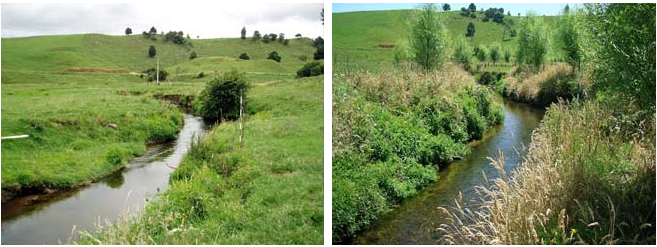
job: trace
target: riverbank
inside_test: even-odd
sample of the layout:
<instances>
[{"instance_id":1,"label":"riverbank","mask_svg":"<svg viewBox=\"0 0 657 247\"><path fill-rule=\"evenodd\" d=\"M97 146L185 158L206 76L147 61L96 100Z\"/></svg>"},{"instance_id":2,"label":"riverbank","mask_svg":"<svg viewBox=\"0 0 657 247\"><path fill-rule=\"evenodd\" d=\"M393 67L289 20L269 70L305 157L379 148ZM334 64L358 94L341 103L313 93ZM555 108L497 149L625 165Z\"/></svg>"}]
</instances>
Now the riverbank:
<instances>
[{"instance_id":1,"label":"riverbank","mask_svg":"<svg viewBox=\"0 0 657 247\"><path fill-rule=\"evenodd\" d=\"M472 140L481 139L489 128L500 123L503 118L502 109L488 89L476 84L473 77L458 67L448 64L444 70L427 73L405 69L392 69L378 73L359 73L334 77L333 151L333 243L341 243L369 225L394 205L417 193L420 188L438 180L438 170L452 162L455 157L462 157L470 153L466 143Z\"/></svg>"},{"instance_id":2,"label":"riverbank","mask_svg":"<svg viewBox=\"0 0 657 247\"><path fill-rule=\"evenodd\" d=\"M103 228L101 232L85 234L78 243L89 244L257 244L323 244L323 210L323 76L299 79L287 79L275 81L256 81L248 96L247 115L244 125L244 142L239 143L237 122L225 122L213 129L201 142L193 144L189 153L171 176L170 188L153 199L139 216L133 220L125 218Z\"/></svg>"},{"instance_id":3,"label":"riverbank","mask_svg":"<svg viewBox=\"0 0 657 247\"><path fill-rule=\"evenodd\" d=\"M481 140L472 141L467 144L471 151L469 155L464 156L462 160L456 161L440 170L440 180L428 185L417 193L401 202L391 211L382 215L366 229L357 233L355 237L345 242L345 244L370 245L419 244L435 244L435 239L440 236L434 231L443 223L447 223L446 215L435 209L439 207L447 207L453 205L454 200L461 198L464 202L478 197L473 187L484 183L483 175L492 180L499 175L496 169L490 165L489 157L498 157L501 152L507 165L506 169L510 170L520 165L530 143L532 133L538 126L543 116L544 111L533 106L504 99L503 105L504 119L502 123L489 129Z\"/></svg>"},{"instance_id":4,"label":"riverbank","mask_svg":"<svg viewBox=\"0 0 657 247\"><path fill-rule=\"evenodd\" d=\"M103 219L114 220L126 212L137 213L154 193L168 188L169 176L185 155L193 138L197 138L203 135L206 130L206 126L203 120L188 114L184 114L185 119L183 127L175 141L150 146L144 154L130 161L124 168L85 187L73 190L62 190L42 196L22 196L14 199L2 205L2 244L50 244L65 243L78 239L78 231L95 229L96 223L101 223Z\"/></svg>"},{"instance_id":5,"label":"riverbank","mask_svg":"<svg viewBox=\"0 0 657 247\"><path fill-rule=\"evenodd\" d=\"M173 140L183 125L182 115L176 107L154 98L145 86L139 88L131 82L135 79L119 75L60 75L48 80L62 79L66 81L61 83L40 83L30 84L17 82L39 80L35 78L14 78L3 74L2 93L2 131L3 135L28 134L28 138L2 141L2 199L3 203L16 196L38 193L75 189L101 179L123 168L128 161L143 154L146 150L148 144L160 143ZM85 81L85 86L78 84L79 79ZM113 81L112 85L101 81Z\"/></svg>"}]
</instances>

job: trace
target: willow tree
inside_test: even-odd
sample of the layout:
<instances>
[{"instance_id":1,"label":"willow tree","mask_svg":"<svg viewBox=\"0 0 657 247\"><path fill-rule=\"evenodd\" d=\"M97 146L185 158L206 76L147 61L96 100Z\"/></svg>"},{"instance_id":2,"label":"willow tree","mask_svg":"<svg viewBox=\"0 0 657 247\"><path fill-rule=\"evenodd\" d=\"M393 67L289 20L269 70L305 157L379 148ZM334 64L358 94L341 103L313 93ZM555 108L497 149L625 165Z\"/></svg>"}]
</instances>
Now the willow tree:
<instances>
[{"instance_id":1,"label":"willow tree","mask_svg":"<svg viewBox=\"0 0 657 247\"><path fill-rule=\"evenodd\" d=\"M411 38L410 42L414 60L425 70L431 70L441 66L448 54L447 49L447 35L446 30L439 16L436 4L422 4L416 13L416 17L411 25Z\"/></svg>"}]
</instances>

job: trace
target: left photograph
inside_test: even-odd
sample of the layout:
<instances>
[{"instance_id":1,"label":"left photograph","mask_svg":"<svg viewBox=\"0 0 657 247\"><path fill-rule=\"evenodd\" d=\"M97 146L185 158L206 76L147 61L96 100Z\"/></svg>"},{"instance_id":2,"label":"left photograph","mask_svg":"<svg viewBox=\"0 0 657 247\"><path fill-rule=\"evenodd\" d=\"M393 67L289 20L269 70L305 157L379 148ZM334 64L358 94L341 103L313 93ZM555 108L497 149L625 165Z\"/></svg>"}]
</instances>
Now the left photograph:
<instances>
[{"instance_id":1,"label":"left photograph","mask_svg":"<svg viewBox=\"0 0 657 247\"><path fill-rule=\"evenodd\" d=\"M298 4L36 4L1 4L1 148L2 244L296 244L323 245L323 174L324 9L322 3Z\"/></svg>"}]
</instances>

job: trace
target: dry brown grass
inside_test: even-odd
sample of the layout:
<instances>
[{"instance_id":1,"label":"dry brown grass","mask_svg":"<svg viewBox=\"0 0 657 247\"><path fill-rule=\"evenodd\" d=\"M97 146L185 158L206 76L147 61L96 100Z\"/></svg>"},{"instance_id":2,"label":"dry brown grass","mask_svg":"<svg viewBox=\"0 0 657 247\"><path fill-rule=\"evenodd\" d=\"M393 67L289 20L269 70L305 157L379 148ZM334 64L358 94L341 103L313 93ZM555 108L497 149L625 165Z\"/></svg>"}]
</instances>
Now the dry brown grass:
<instances>
[{"instance_id":1,"label":"dry brown grass","mask_svg":"<svg viewBox=\"0 0 657 247\"><path fill-rule=\"evenodd\" d=\"M635 244L655 243L655 118L639 123L639 131L632 133L623 132L624 124L594 103L586 103L569 106L562 104L553 105L539 129L533 133L528 155L511 177L504 172L503 153L498 160L490 159L501 174L500 178L490 181L486 180L488 185L477 187L480 197L476 202L457 201L453 209L440 209L448 214L450 223L441 225L438 231L443 234L440 243L455 244Z\"/></svg>"},{"instance_id":2,"label":"dry brown grass","mask_svg":"<svg viewBox=\"0 0 657 247\"><path fill-rule=\"evenodd\" d=\"M504 80L507 85L507 92L511 97L524 102L536 102L540 101L541 94L552 93L547 91L553 90L549 84L557 85L564 82L566 80L573 80L572 67L566 63L554 63L546 66L538 73L525 72L515 69L515 72L509 74Z\"/></svg>"}]
</instances>

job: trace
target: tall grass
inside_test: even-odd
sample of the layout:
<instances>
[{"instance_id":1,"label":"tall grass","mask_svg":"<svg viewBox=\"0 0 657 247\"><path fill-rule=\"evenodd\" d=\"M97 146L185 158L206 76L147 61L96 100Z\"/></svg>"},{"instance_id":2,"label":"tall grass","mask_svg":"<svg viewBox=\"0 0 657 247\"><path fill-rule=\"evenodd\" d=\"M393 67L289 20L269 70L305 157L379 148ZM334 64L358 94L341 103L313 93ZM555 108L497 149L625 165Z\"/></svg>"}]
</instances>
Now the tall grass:
<instances>
[{"instance_id":1,"label":"tall grass","mask_svg":"<svg viewBox=\"0 0 657 247\"><path fill-rule=\"evenodd\" d=\"M449 223L441 225L437 232L442 235L439 242L450 244L655 244L655 118L635 122L628 121L594 102L573 102L569 105L562 103L553 105L546 115L540 127L532 136L532 143L522 165L512 174L505 173L503 154L496 160L490 159L501 174L499 179L487 181L487 185L478 187L479 199L469 202L457 201L455 206L449 209L441 208L448 215Z\"/></svg>"},{"instance_id":2,"label":"tall grass","mask_svg":"<svg viewBox=\"0 0 657 247\"><path fill-rule=\"evenodd\" d=\"M519 101L542 106L549 106L552 102L557 102L559 98L567 100L573 98L577 95L577 82L571 66L566 63L553 63L546 66L537 73L530 71L524 71L517 69L510 75L505 78L498 89L504 96Z\"/></svg>"}]
</instances>

